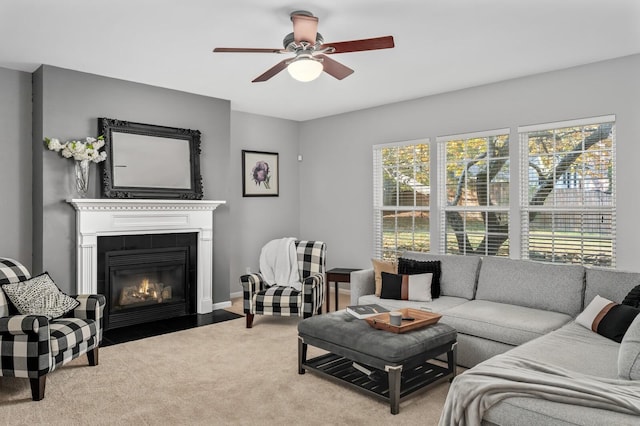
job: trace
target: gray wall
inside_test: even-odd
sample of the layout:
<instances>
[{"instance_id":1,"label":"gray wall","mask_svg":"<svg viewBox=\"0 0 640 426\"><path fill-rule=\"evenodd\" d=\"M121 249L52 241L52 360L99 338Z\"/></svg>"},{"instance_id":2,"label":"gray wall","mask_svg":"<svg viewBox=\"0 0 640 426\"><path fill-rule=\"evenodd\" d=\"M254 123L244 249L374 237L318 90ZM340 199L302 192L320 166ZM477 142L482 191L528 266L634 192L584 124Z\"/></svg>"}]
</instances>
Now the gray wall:
<instances>
[{"instance_id":1,"label":"gray wall","mask_svg":"<svg viewBox=\"0 0 640 426\"><path fill-rule=\"evenodd\" d=\"M232 111L227 101L45 66L32 75L0 68L0 145L7 154L0 157L3 207L0 211L0 255L18 258L28 265L33 261L34 273L47 269L66 292L75 287L74 211L64 200L72 195L71 162L46 149L41 141L45 135L64 139L96 134L96 118L100 116L202 130L202 169L206 199L225 199L229 203L214 212L214 303L227 301L230 293L239 293L238 277L248 267L257 271L259 248L269 239L287 235L308 239L321 239L328 243L328 266L369 267L372 250L372 145L376 144L508 127L515 139L516 126L608 114L617 115L617 137L618 269L640 271L640 264L635 263L635 251L640 232L636 218L635 163L640 154L637 136L640 132L640 87L634 77L640 73L640 55L548 73L301 123ZM278 152L280 156L280 197L243 198L241 186L241 149ZM93 164L91 196L98 196L97 167ZM512 173L517 173L517 150L513 150ZM437 222L432 219L432 236L437 236ZM517 246L518 236L512 234L512 245ZM298 152L305 158L297 163ZM511 218L517 220L517 208Z\"/></svg>"},{"instance_id":2,"label":"gray wall","mask_svg":"<svg viewBox=\"0 0 640 426\"><path fill-rule=\"evenodd\" d=\"M31 227L31 125L31 74L0 68L0 147L2 151L0 158L0 199L2 205L0 212L0 257L15 258L31 268L31 240L32 236Z\"/></svg>"},{"instance_id":3,"label":"gray wall","mask_svg":"<svg viewBox=\"0 0 640 426\"><path fill-rule=\"evenodd\" d=\"M640 271L636 253L640 234L637 217L637 160L640 156L640 119L640 85L636 82L640 71L640 54L629 57L457 91L301 123L300 152L305 156L304 171L301 175L300 220L301 235L322 239L328 244L328 266L369 267L373 251L372 218L372 145L400 141L429 138L433 141L438 136L510 127L512 141L517 142L516 126L613 114L617 121L617 268L625 270ZM512 185L518 185L518 149L511 149ZM437 243L438 229L437 218L432 216L431 240ZM520 242L517 233L511 232L511 245L516 253ZM512 224L520 219L516 208L511 211ZM435 168L435 147L431 147L432 167ZM512 198L517 196L517 186L512 188ZM431 200L438 199L434 192ZM432 181L432 191L437 182Z\"/></svg>"},{"instance_id":4,"label":"gray wall","mask_svg":"<svg viewBox=\"0 0 640 426\"><path fill-rule=\"evenodd\" d=\"M42 166L34 172L34 211L42 213L34 214L34 230L43 230L34 234L34 272L47 269L62 289L71 292L75 290L75 211L65 200L74 196L72 174L73 162L46 148L42 142L44 137L56 137L62 140L96 135L98 116L182 128L197 129L202 132L201 165L205 199L226 200L230 194L228 190L230 143L230 105L228 101L114 79L43 65L34 75L34 107L33 148L34 164L41 162ZM214 212L214 267L213 302L229 301L229 241L231 236L229 205L223 205ZM92 163L89 198L99 198L100 194L97 165Z\"/></svg>"},{"instance_id":5,"label":"gray wall","mask_svg":"<svg viewBox=\"0 0 640 426\"><path fill-rule=\"evenodd\" d=\"M101 116L169 126L198 129L203 133L201 161L205 198L226 200L227 204L214 212L214 303L228 301L230 292L238 294L242 291L237 279L246 269L257 270L259 250L268 240L286 235L299 236L299 165L297 161L299 123L291 121L232 111L228 101L173 91L44 65L33 74L33 105L31 101L32 89L32 74L0 69L0 87L4 96L0 101L0 122L5 130L1 144L13 155L2 156L1 180L16 183L3 188L2 199L8 201L0 213L3 237L0 241L0 255L21 259L37 273L47 269L63 290L72 292L75 287L75 212L64 200L74 196L72 173L73 163L46 149L42 141L45 136L64 139L96 135L97 117ZM242 149L279 152L280 197L242 197L241 177L241 153ZM100 197L99 166L92 165L89 197Z\"/></svg>"},{"instance_id":6,"label":"gray wall","mask_svg":"<svg viewBox=\"0 0 640 426\"><path fill-rule=\"evenodd\" d=\"M299 214L300 196L298 152L298 122L239 112L231 112L231 167L229 199L231 207L231 226L234 231L231 240L230 266L231 276L231 293L237 295L242 291L238 278L245 273L247 268L254 272L258 271L260 248L271 239L289 236L307 239L306 235L299 234ZM279 156L279 197L242 197L242 179L241 150L277 152Z\"/></svg>"}]
</instances>

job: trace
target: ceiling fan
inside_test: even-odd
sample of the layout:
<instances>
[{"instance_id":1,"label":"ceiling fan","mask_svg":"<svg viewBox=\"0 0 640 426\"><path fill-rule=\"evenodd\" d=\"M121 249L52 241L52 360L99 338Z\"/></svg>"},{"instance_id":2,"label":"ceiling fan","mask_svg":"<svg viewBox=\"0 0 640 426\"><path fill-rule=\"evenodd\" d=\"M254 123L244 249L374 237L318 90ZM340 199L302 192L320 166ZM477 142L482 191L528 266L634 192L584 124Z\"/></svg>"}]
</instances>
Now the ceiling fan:
<instances>
[{"instance_id":1,"label":"ceiling fan","mask_svg":"<svg viewBox=\"0 0 640 426\"><path fill-rule=\"evenodd\" d=\"M283 60L256 78L251 82L262 82L268 80L286 68L293 77L300 81L311 81L318 77L323 71L340 80L352 74L354 70L326 56L332 54L393 48L394 44L393 36L388 36L373 38L329 43L325 43L321 34L317 32L318 18L308 11L295 11L290 14L293 25L293 32L285 36L283 43L284 49L254 48L215 48L212 52L229 53L293 53L296 57Z\"/></svg>"}]
</instances>

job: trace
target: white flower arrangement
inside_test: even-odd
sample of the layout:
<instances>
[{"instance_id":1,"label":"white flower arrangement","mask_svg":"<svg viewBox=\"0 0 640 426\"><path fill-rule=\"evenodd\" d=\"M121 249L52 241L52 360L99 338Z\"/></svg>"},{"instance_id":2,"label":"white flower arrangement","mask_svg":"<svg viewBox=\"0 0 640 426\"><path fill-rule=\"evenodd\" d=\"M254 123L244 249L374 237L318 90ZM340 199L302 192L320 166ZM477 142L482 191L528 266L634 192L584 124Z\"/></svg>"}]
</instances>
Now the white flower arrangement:
<instances>
[{"instance_id":1,"label":"white flower arrangement","mask_svg":"<svg viewBox=\"0 0 640 426\"><path fill-rule=\"evenodd\" d=\"M86 136L85 141L73 140L62 143L56 138L45 138L48 149L56 152L60 152L64 158L72 158L77 161L91 161L97 163L106 160L106 152L99 152L99 149L104 146L104 140L103 136L96 138Z\"/></svg>"}]
</instances>

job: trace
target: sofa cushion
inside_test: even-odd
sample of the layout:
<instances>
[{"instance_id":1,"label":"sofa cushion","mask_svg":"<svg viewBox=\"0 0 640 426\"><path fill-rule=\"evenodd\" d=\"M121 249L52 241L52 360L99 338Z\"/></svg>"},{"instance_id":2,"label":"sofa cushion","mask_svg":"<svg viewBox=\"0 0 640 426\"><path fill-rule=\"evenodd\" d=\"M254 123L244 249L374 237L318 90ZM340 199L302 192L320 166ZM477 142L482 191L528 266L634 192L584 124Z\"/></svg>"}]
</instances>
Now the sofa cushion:
<instances>
[{"instance_id":1,"label":"sofa cushion","mask_svg":"<svg viewBox=\"0 0 640 426\"><path fill-rule=\"evenodd\" d=\"M96 335L96 321L91 319L69 318L59 318L51 321L49 325L50 331L50 339L52 355L55 357L59 353L75 347L81 343L88 341L91 337Z\"/></svg>"},{"instance_id":2,"label":"sofa cushion","mask_svg":"<svg viewBox=\"0 0 640 426\"><path fill-rule=\"evenodd\" d=\"M482 425L526 425L537 426L541 425L566 426L588 425L595 426L607 425L624 426L636 426L638 418L634 415L597 408L558 402L540 398L528 397L514 397L508 398L490 408L483 417Z\"/></svg>"},{"instance_id":3,"label":"sofa cushion","mask_svg":"<svg viewBox=\"0 0 640 426\"><path fill-rule=\"evenodd\" d=\"M602 297L596 296L576 319L577 323L603 336L620 343L630 325L640 312L640 309L629 306L616 303Z\"/></svg>"},{"instance_id":4,"label":"sofa cushion","mask_svg":"<svg viewBox=\"0 0 640 426\"><path fill-rule=\"evenodd\" d=\"M561 265L521 260L506 259L494 257L487 257L483 259L479 275L476 299L516 305L537 309L542 309L567 314L575 317L582 309L582 303L584 288L584 267L579 265Z\"/></svg>"},{"instance_id":5,"label":"sofa cushion","mask_svg":"<svg viewBox=\"0 0 640 426\"><path fill-rule=\"evenodd\" d=\"M301 292L289 286L273 286L258 292L253 295L253 302L255 309L255 313L272 315L277 316L295 316L299 315L301 308Z\"/></svg>"},{"instance_id":6,"label":"sofa cushion","mask_svg":"<svg viewBox=\"0 0 640 426\"><path fill-rule=\"evenodd\" d=\"M519 345L557 329L572 320L571 316L565 314L482 300L474 300L461 305L445 310L441 321L453 326L458 332L511 345Z\"/></svg>"},{"instance_id":7,"label":"sofa cushion","mask_svg":"<svg viewBox=\"0 0 640 426\"><path fill-rule=\"evenodd\" d=\"M620 344L595 333L581 326L574 321L571 321L557 330L553 331L538 339L531 341L512 349L512 354L545 363L578 372L608 379L616 379L618 375L617 358Z\"/></svg>"},{"instance_id":8,"label":"sofa cushion","mask_svg":"<svg viewBox=\"0 0 640 426\"><path fill-rule=\"evenodd\" d=\"M386 308L391 311L406 308L422 309L440 313L445 310L468 302L468 299L448 296L442 296L429 302L419 302L406 300L382 299L372 294L359 297L357 304L377 304Z\"/></svg>"},{"instance_id":9,"label":"sofa cushion","mask_svg":"<svg viewBox=\"0 0 640 426\"><path fill-rule=\"evenodd\" d=\"M620 378L631 380L640 380L640 316L637 316L628 329L621 343L618 355L618 374Z\"/></svg>"},{"instance_id":10,"label":"sofa cushion","mask_svg":"<svg viewBox=\"0 0 640 426\"><path fill-rule=\"evenodd\" d=\"M409 251L402 254L402 258L424 261L440 261L441 274L440 277L440 283L441 295L446 296L460 297L470 300L474 298L479 267L482 259L477 256L447 255L438 255L426 253Z\"/></svg>"},{"instance_id":11,"label":"sofa cushion","mask_svg":"<svg viewBox=\"0 0 640 426\"><path fill-rule=\"evenodd\" d=\"M579 325L572 321L561 328L546 335L510 350L510 355L538 361L573 371L606 379L618 379L618 367L616 362L620 345ZM592 424L629 425L636 424L637 420L634 416L599 409L559 403L531 397L507 398L491 408L485 413L484 420L497 424L527 424L531 425L546 424L580 425Z\"/></svg>"},{"instance_id":12,"label":"sofa cushion","mask_svg":"<svg viewBox=\"0 0 640 426\"><path fill-rule=\"evenodd\" d=\"M619 271L608 269L586 268L586 283L584 301L586 306L597 295L618 303L622 302L632 289L640 284L640 273Z\"/></svg>"}]
</instances>

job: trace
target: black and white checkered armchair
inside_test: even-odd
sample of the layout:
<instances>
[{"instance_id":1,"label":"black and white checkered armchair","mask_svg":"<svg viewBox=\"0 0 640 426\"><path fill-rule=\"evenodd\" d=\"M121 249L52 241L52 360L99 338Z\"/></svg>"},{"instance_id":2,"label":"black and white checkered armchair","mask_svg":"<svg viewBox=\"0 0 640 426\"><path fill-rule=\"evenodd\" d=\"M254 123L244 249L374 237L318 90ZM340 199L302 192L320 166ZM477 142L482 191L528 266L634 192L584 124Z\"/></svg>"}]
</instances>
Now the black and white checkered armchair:
<instances>
[{"instance_id":1,"label":"black and white checkered armchair","mask_svg":"<svg viewBox=\"0 0 640 426\"><path fill-rule=\"evenodd\" d=\"M28 378L30 382L33 401L40 401L44 396L46 375L57 368L86 353L89 365L94 366L98 364L98 348L102 338L102 322L105 297L101 295L87 295L73 296L81 303L63 317L49 320L47 316L18 314L4 292L0 288L0 376ZM20 263L12 259L0 258L0 285L20 282L30 278L29 271Z\"/></svg>"},{"instance_id":2,"label":"black and white checkered armchair","mask_svg":"<svg viewBox=\"0 0 640 426\"><path fill-rule=\"evenodd\" d=\"M254 315L291 316L301 316L305 318L321 313L324 299L326 244L320 241L306 241L295 241L299 272L302 282L302 290L298 291L292 287L275 285L269 287L260 273L249 274L241 276L240 280L243 288L243 305L246 316L246 327L251 329Z\"/></svg>"}]
</instances>

